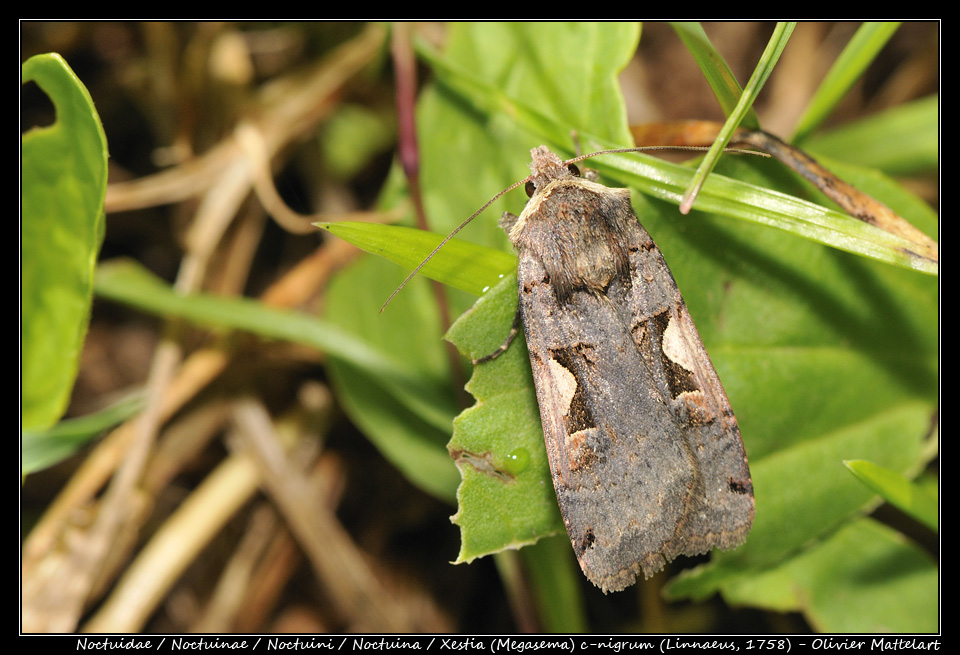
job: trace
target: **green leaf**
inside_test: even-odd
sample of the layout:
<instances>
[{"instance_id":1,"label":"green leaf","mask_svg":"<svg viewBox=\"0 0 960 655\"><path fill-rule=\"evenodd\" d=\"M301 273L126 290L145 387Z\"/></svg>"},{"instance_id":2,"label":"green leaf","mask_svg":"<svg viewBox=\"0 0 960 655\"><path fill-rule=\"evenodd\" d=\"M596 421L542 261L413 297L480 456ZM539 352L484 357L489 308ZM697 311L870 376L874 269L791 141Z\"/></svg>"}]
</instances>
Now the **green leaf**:
<instances>
[{"instance_id":1,"label":"green leaf","mask_svg":"<svg viewBox=\"0 0 960 655\"><path fill-rule=\"evenodd\" d=\"M834 63L809 103L804 113L799 120L792 139L793 143L800 144L821 124L829 117L840 101L873 61L879 52L900 26L897 22L866 22L860 26L857 32Z\"/></svg>"},{"instance_id":2,"label":"green leaf","mask_svg":"<svg viewBox=\"0 0 960 655\"><path fill-rule=\"evenodd\" d=\"M731 138L734 131L748 114L756 98L772 71L795 26L795 23L778 23L753 73L737 103L733 108L714 142L699 166L680 203L680 211L685 214L689 212L700 190Z\"/></svg>"},{"instance_id":3,"label":"green leaf","mask_svg":"<svg viewBox=\"0 0 960 655\"><path fill-rule=\"evenodd\" d=\"M775 569L742 578L729 587L725 596L729 602L766 607L779 611L801 611L815 630L828 633L933 633L939 630L938 620L939 576L936 564L927 553L895 531L870 519L862 518L850 523Z\"/></svg>"},{"instance_id":4,"label":"green leaf","mask_svg":"<svg viewBox=\"0 0 960 655\"><path fill-rule=\"evenodd\" d=\"M502 251L455 239L451 239L420 271L424 276L479 296L508 272L516 269L516 257ZM407 227L357 222L316 223L322 228L371 254L379 255L410 270L416 268L443 240L443 236Z\"/></svg>"},{"instance_id":5,"label":"green leaf","mask_svg":"<svg viewBox=\"0 0 960 655\"><path fill-rule=\"evenodd\" d=\"M804 148L815 154L879 169L891 175L900 175L935 171L939 163L939 98L935 95L896 106L874 115L814 135L804 140Z\"/></svg>"},{"instance_id":6,"label":"green leaf","mask_svg":"<svg viewBox=\"0 0 960 655\"><path fill-rule=\"evenodd\" d=\"M522 549L520 554L531 582L531 590L534 595L544 631L554 633L581 633L590 631L586 613L586 603L579 591L582 572L573 554L566 533L560 536L541 540L533 546Z\"/></svg>"},{"instance_id":7,"label":"green leaf","mask_svg":"<svg viewBox=\"0 0 960 655\"><path fill-rule=\"evenodd\" d=\"M417 52L431 64L441 81L485 113L504 113L529 129L538 129L555 141L570 144L573 129L582 135L592 135L619 145L631 144L624 105L616 76L610 70L621 70L636 51L640 31L637 23L486 23L482 25L459 25L451 36L447 53L443 57L421 43ZM569 44L576 44L576 51L563 50Z\"/></svg>"},{"instance_id":8,"label":"green leaf","mask_svg":"<svg viewBox=\"0 0 960 655\"><path fill-rule=\"evenodd\" d=\"M521 340L517 339L502 355L476 368L467 388L477 402L457 418L448 448L464 479L457 493L459 510L452 520L461 528L461 549L456 561L464 562L505 549L533 543L542 537L564 532L550 475L527 353ZM498 333L489 326L510 327L517 310L517 279L515 273L506 278L483 297L450 328L447 338L472 360L494 353L508 335L508 329Z\"/></svg>"},{"instance_id":9,"label":"green leaf","mask_svg":"<svg viewBox=\"0 0 960 655\"><path fill-rule=\"evenodd\" d=\"M53 465L68 457L105 431L132 417L142 409L144 403L143 394L133 394L98 412L86 416L65 420L44 431L24 431L23 436L22 463L22 475L26 475Z\"/></svg>"},{"instance_id":10,"label":"green leaf","mask_svg":"<svg viewBox=\"0 0 960 655\"><path fill-rule=\"evenodd\" d=\"M22 83L33 81L49 96L56 109L56 122L50 126L29 131L22 138L21 173L21 405L23 430L42 430L54 424L65 411L79 366L79 357L87 328L92 297L93 273L104 230L103 204L107 174L107 147L104 133L89 93L63 59L57 53L33 56L22 65Z\"/></svg>"},{"instance_id":11,"label":"green leaf","mask_svg":"<svg viewBox=\"0 0 960 655\"><path fill-rule=\"evenodd\" d=\"M834 160L826 156L820 155L818 160L831 171L860 190L875 198L881 199L889 207L902 216L909 216L911 224L933 238L937 239L939 228L939 219L937 213L924 201L880 171L843 160ZM820 192L810 190L811 196L826 203L830 202L821 196Z\"/></svg>"},{"instance_id":12,"label":"green leaf","mask_svg":"<svg viewBox=\"0 0 960 655\"><path fill-rule=\"evenodd\" d=\"M736 162L710 174L699 192L696 209L782 230L788 233L873 259L931 275L938 274L938 263L912 255L912 242L838 211L793 195L800 192L785 193L772 188L753 185L721 173L741 168ZM680 204L684 190L692 184L693 175L688 168L640 155L603 155L591 160L593 167L610 174L611 178L639 189L648 195ZM929 207L915 202L911 206L929 215ZM922 220L911 214L906 214L915 225ZM826 199L815 193L821 202L828 203Z\"/></svg>"},{"instance_id":13,"label":"green leaf","mask_svg":"<svg viewBox=\"0 0 960 655\"><path fill-rule=\"evenodd\" d=\"M348 360L360 367L380 372L388 379L395 379L399 382L425 384L427 380L414 377L407 378L403 367L384 352L379 352L321 320L295 311L270 307L249 298L215 296L201 293L186 295L179 294L169 285L136 263L128 260L113 260L102 265L97 272L96 289L99 296L126 304L158 316L183 318L197 324L211 327L244 330L263 337L301 343Z\"/></svg>"},{"instance_id":14,"label":"green leaf","mask_svg":"<svg viewBox=\"0 0 960 655\"><path fill-rule=\"evenodd\" d=\"M380 350L403 370L411 381L410 388L397 388L379 372L332 353L327 365L337 396L345 411L382 454L415 485L442 500L453 502L458 481L457 472L445 448L453 418L459 409L450 376L450 364L443 349L438 347L442 337L440 316L430 287L421 280L412 280L381 315L379 306L403 279L403 271L393 264L377 258L365 258L352 264L345 274L337 276L326 291L326 321L354 339ZM426 417L413 381L417 377L431 381L431 391L422 399L433 401L435 417Z\"/></svg>"},{"instance_id":15,"label":"green leaf","mask_svg":"<svg viewBox=\"0 0 960 655\"><path fill-rule=\"evenodd\" d=\"M340 104L334 114L324 124L318 140L325 166L324 174L335 179L348 179L359 172L361 168L367 165L371 157L392 147L396 137L392 123L394 117L379 115L360 105Z\"/></svg>"},{"instance_id":16,"label":"green leaf","mask_svg":"<svg viewBox=\"0 0 960 655\"><path fill-rule=\"evenodd\" d=\"M204 294L182 295L135 263L126 261L114 261L101 265L96 279L98 295L162 317L178 317L209 327L244 330L266 338L284 340L314 347L349 365L354 370L379 379L378 395L371 390L367 397L373 399L366 420L377 420L388 407L398 405L405 408L404 425L416 427L402 433L403 440L393 431L386 450L402 470L409 473L415 483L437 496L452 499L456 482L456 474L445 452L435 444L442 440L456 410L446 382L430 371L413 367L398 354L404 349L389 350L381 339L364 341L333 324L298 312L270 307L248 298L221 297Z\"/></svg>"},{"instance_id":17,"label":"green leaf","mask_svg":"<svg viewBox=\"0 0 960 655\"><path fill-rule=\"evenodd\" d=\"M679 578L668 588L668 593L677 598L702 598L730 583L790 560L807 547L857 517L873 503L873 495L847 473L842 463L846 453L868 453L891 468L902 471L913 470L924 457L925 447L921 433L914 432L911 440L903 439L918 422L929 415L926 403L905 402L885 409L877 408L862 420L791 444L766 457L751 458L751 468L757 505L757 516L747 543L736 551L718 554L711 569L701 568ZM836 352L824 354L817 364L826 371L826 357L857 359L849 353ZM864 376L878 371L870 362L864 361ZM874 385L871 390L882 393L881 385Z\"/></svg>"},{"instance_id":18,"label":"green leaf","mask_svg":"<svg viewBox=\"0 0 960 655\"><path fill-rule=\"evenodd\" d=\"M687 22L674 22L671 26L691 53L718 100L725 115L732 115L742 95L742 90L732 71L721 55L714 47L699 23ZM741 123L745 128L760 129L759 120L751 106L746 109Z\"/></svg>"},{"instance_id":19,"label":"green leaf","mask_svg":"<svg viewBox=\"0 0 960 655\"><path fill-rule=\"evenodd\" d=\"M887 501L934 530L938 530L938 497L925 486L912 482L899 473L865 460L850 460L843 462L853 474L870 489L880 495Z\"/></svg>"},{"instance_id":20,"label":"green leaf","mask_svg":"<svg viewBox=\"0 0 960 655\"><path fill-rule=\"evenodd\" d=\"M410 367L393 353L380 348L378 342L365 342L329 323L297 312L269 307L251 299L220 297L205 294L179 295L168 285L133 262L120 261L103 264L97 273L97 293L102 297L127 304L147 312L165 317L178 317L211 327L245 330L266 338L286 340L316 348L349 363L357 369L377 375L394 402L401 402L413 413L409 420L415 419L434 430L448 427L454 410L444 383ZM441 494L444 478L431 473L436 458L421 453L422 447L410 446L411 450L417 451L417 467L427 479L420 482ZM443 457L442 468L449 470L447 459ZM454 486L448 486L445 491L452 497Z\"/></svg>"}]
</instances>

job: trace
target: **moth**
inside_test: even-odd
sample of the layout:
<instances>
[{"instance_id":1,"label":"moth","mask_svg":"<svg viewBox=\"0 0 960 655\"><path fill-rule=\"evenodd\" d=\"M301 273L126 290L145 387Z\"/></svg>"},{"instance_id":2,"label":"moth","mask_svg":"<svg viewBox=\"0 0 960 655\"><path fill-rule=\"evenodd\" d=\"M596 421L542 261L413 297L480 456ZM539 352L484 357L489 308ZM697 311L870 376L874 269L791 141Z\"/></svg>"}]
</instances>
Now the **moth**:
<instances>
[{"instance_id":1,"label":"moth","mask_svg":"<svg viewBox=\"0 0 960 655\"><path fill-rule=\"evenodd\" d=\"M619 591L633 584L641 572L648 578L679 555L699 555L716 548L732 549L744 541L754 518L753 488L748 464L735 415L664 258L633 212L628 189L610 188L580 176L578 170L542 146L532 150L532 174L526 183L530 199L519 217L505 213L501 222L518 254L519 311L528 348L550 467L563 520L584 575L604 592Z\"/></svg>"}]
</instances>

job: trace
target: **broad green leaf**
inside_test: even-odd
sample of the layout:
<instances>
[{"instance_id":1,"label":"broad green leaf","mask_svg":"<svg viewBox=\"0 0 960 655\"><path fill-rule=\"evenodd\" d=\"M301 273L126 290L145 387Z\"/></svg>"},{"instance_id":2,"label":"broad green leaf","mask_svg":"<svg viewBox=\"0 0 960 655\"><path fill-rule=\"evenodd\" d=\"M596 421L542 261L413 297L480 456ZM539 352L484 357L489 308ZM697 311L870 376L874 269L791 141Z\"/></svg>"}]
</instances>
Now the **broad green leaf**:
<instances>
[{"instance_id":1,"label":"broad green leaf","mask_svg":"<svg viewBox=\"0 0 960 655\"><path fill-rule=\"evenodd\" d=\"M938 515L939 511L937 495L930 493L927 487L913 482L900 474L865 460L844 461L847 467L860 481L887 501L934 530L938 530Z\"/></svg>"},{"instance_id":2,"label":"broad green leaf","mask_svg":"<svg viewBox=\"0 0 960 655\"><path fill-rule=\"evenodd\" d=\"M886 633L936 633L940 628L938 621L939 577L936 563L927 553L895 531L870 519L859 519L850 523L777 568L741 578L727 589L726 597L732 603L774 609L780 611L801 611L814 629L822 632L871 634Z\"/></svg>"},{"instance_id":3,"label":"broad green leaf","mask_svg":"<svg viewBox=\"0 0 960 655\"><path fill-rule=\"evenodd\" d=\"M718 554L714 559L714 566L693 571L677 579L668 591L675 597L702 598L735 580L778 566L794 557L806 547L859 516L873 502L874 496L846 471L843 462L846 453L867 453L891 468L900 471L911 471L923 457L925 446L922 433L914 432L910 441L903 438L918 421L927 416L928 407L922 402L906 402L886 409L878 409L861 421L799 441L765 457L751 459L751 464L757 507L755 523L746 544L733 552ZM864 376L877 372L876 366L864 360ZM831 357L851 357L838 352Z\"/></svg>"},{"instance_id":4,"label":"broad green leaf","mask_svg":"<svg viewBox=\"0 0 960 655\"><path fill-rule=\"evenodd\" d=\"M442 326L432 291L423 280L412 280L381 314L378 308L405 276L401 268L378 258L365 258L352 264L346 274L338 276L327 289L325 320L347 335L382 351L411 377L426 378L437 385L429 397L434 399L436 419L425 420L416 388L398 389L378 371L363 367L333 352L326 366L344 410L385 457L390 461L414 484L442 500L453 501L458 480L457 472L444 446L449 437L450 426L458 408L446 352L441 348Z\"/></svg>"},{"instance_id":5,"label":"broad green leaf","mask_svg":"<svg viewBox=\"0 0 960 655\"><path fill-rule=\"evenodd\" d=\"M508 113L525 128L549 132L554 141L572 144L572 129L583 135L592 135L622 146L631 142L617 76L635 52L640 34L639 25L634 23L488 23L481 26L461 25L451 36L445 57L420 44L419 53L430 62L441 81L475 104L477 109L489 113ZM577 49L570 51L563 48L574 43Z\"/></svg>"},{"instance_id":6,"label":"broad green leaf","mask_svg":"<svg viewBox=\"0 0 960 655\"><path fill-rule=\"evenodd\" d=\"M804 141L804 148L815 154L879 169L890 175L896 175L935 171L939 163L939 98L935 95L893 107L877 114L812 135Z\"/></svg>"},{"instance_id":7,"label":"broad green leaf","mask_svg":"<svg viewBox=\"0 0 960 655\"><path fill-rule=\"evenodd\" d=\"M107 143L99 117L87 90L59 54L35 55L22 65L22 83L34 82L49 96L56 109L56 122L48 127L32 129L22 136L21 173L21 429L42 430L54 424L65 411L77 372L79 357L87 328L92 297L93 273L104 230L103 202L107 175Z\"/></svg>"},{"instance_id":8,"label":"broad green leaf","mask_svg":"<svg viewBox=\"0 0 960 655\"><path fill-rule=\"evenodd\" d=\"M791 141L800 144L828 118L840 101L873 61L882 48L899 27L899 22L866 22L860 26L857 32L834 63L809 103L798 123Z\"/></svg>"},{"instance_id":9,"label":"broad green leaf","mask_svg":"<svg viewBox=\"0 0 960 655\"><path fill-rule=\"evenodd\" d=\"M358 173L360 169L368 163L370 157L391 148L396 138L392 124L392 116L379 115L360 105L343 104L339 106L329 120L324 123L318 142L320 146L325 167L323 174L345 180Z\"/></svg>"}]
</instances>

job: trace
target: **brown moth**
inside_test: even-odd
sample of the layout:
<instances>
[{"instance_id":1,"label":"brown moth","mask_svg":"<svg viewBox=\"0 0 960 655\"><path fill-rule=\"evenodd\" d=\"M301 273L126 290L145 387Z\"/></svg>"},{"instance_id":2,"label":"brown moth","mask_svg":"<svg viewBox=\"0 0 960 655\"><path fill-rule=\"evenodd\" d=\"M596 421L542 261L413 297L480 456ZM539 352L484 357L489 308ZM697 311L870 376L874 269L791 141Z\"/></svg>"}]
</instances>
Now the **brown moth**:
<instances>
[{"instance_id":1,"label":"brown moth","mask_svg":"<svg viewBox=\"0 0 960 655\"><path fill-rule=\"evenodd\" d=\"M629 189L607 187L583 178L544 146L532 150L532 175L527 184L530 200L519 217L505 214L502 223L519 255L519 308L530 358L553 481L567 531L585 576L605 592L622 590L633 583L641 571L648 578L679 555L694 555L739 546L749 532L754 516L753 487L738 425L728 400L665 260L632 211Z\"/></svg>"}]
</instances>

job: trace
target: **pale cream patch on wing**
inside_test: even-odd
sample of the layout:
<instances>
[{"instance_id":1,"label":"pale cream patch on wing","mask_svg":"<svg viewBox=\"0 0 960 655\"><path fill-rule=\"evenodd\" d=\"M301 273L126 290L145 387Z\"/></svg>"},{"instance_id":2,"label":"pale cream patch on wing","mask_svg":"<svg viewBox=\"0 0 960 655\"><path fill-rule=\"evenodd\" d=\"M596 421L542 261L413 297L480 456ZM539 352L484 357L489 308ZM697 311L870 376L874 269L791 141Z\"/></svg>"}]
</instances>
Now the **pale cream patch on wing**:
<instances>
[{"instance_id":1,"label":"pale cream patch on wing","mask_svg":"<svg viewBox=\"0 0 960 655\"><path fill-rule=\"evenodd\" d=\"M569 412L570 406L578 387L578 382L575 376L566 368L554 359L548 360L548 368L558 394L559 405L563 416L566 416Z\"/></svg>"},{"instance_id":2,"label":"pale cream patch on wing","mask_svg":"<svg viewBox=\"0 0 960 655\"><path fill-rule=\"evenodd\" d=\"M696 368L697 353L690 348L684 332L681 328L676 317L671 316L663 335L662 344L663 353L672 361L689 371L694 372Z\"/></svg>"}]
</instances>

